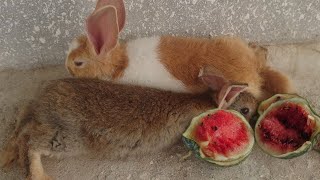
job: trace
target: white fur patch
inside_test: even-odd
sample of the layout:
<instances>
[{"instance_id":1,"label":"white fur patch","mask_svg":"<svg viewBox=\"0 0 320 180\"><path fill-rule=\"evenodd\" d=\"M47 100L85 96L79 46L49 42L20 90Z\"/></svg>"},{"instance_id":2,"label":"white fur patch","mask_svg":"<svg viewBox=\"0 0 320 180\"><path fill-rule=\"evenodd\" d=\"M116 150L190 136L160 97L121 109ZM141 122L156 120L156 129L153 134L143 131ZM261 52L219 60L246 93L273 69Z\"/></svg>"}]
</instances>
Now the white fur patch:
<instances>
[{"instance_id":1,"label":"white fur patch","mask_svg":"<svg viewBox=\"0 0 320 180\"><path fill-rule=\"evenodd\" d=\"M152 87L160 89L173 91L176 92L188 92L187 88L183 84L180 80L178 80L171 75L160 61L159 57L158 48L160 40L160 37L154 37L150 38L143 38L132 41L127 44L127 54L129 59L128 66L124 72L124 76L120 79L120 83L133 84L144 86Z\"/></svg>"},{"instance_id":2,"label":"white fur patch","mask_svg":"<svg viewBox=\"0 0 320 180\"><path fill-rule=\"evenodd\" d=\"M70 44L69 43L69 48L67 52L66 53L68 54L72 51L76 49L80 46L80 44L77 39L76 37L75 40L74 38Z\"/></svg>"}]
</instances>

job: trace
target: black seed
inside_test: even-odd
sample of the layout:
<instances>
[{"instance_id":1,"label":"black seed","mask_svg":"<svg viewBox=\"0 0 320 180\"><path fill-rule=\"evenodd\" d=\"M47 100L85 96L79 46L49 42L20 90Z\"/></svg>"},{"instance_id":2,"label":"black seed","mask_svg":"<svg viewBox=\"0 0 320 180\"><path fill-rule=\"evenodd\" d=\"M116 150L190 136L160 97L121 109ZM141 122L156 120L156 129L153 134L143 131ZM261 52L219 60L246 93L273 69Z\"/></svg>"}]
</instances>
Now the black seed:
<instances>
[{"instance_id":1,"label":"black seed","mask_svg":"<svg viewBox=\"0 0 320 180\"><path fill-rule=\"evenodd\" d=\"M303 132L300 134L303 139L308 140L309 136L309 134L305 132Z\"/></svg>"},{"instance_id":2,"label":"black seed","mask_svg":"<svg viewBox=\"0 0 320 180\"><path fill-rule=\"evenodd\" d=\"M294 139L289 139L288 142L288 144L292 144L294 141Z\"/></svg>"},{"instance_id":3,"label":"black seed","mask_svg":"<svg viewBox=\"0 0 320 180\"><path fill-rule=\"evenodd\" d=\"M270 132L265 131L264 134L265 139L267 140L271 140L271 136Z\"/></svg>"},{"instance_id":4,"label":"black seed","mask_svg":"<svg viewBox=\"0 0 320 180\"><path fill-rule=\"evenodd\" d=\"M284 145L291 144L295 141L291 138L286 137L288 138L284 139L280 140L280 142Z\"/></svg>"},{"instance_id":5,"label":"black seed","mask_svg":"<svg viewBox=\"0 0 320 180\"><path fill-rule=\"evenodd\" d=\"M288 123L287 125L287 119L279 119L280 123L281 121L287 128Z\"/></svg>"},{"instance_id":6,"label":"black seed","mask_svg":"<svg viewBox=\"0 0 320 180\"><path fill-rule=\"evenodd\" d=\"M201 122L200 126L203 126L203 122Z\"/></svg>"},{"instance_id":7,"label":"black seed","mask_svg":"<svg viewBox=\"0 0 320 180\"><path fill-rule=\"evenodd\" d=\"M217 126L213 126L212 129L214 131L215 131L219 128Z\"/></svg>"},{"instance_id":8,"label":"black seed","mask_svg":"<svg viewBox=\"0 0 320 180\"><path fill-rule=\"evenodd\" d=\"M281 139L280 142L283 143L287 143L288 142L288 138L284 138L286 139Z\"/></svg>"},{"instance_id":9,"label":"black seed","mask_svg":"<svg viewBox=\"0 0 320 180\"><path fill-rule=\"evenodd\" d=\"M282 98L279 96L278 96L276 97L276 101L278 101Z\"/></svg>"}]
</instances>

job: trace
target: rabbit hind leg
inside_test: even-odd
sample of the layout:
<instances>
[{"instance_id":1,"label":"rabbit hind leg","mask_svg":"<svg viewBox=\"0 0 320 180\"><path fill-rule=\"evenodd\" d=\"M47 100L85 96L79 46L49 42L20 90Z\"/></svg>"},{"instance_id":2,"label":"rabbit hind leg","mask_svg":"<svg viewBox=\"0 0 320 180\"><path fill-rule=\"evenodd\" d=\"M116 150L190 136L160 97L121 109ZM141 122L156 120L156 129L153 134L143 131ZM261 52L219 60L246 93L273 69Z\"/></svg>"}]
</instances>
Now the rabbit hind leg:
<instances>
[{"instance_id":1,"label":"rabbit hind leg","mask_svg":"<svg viewBox=\"0 0 320 180\"><path fill-rule=\"evenodd\" d=\"M29 171L27 179L30 180L52 180L52 178L46 174L43 168L43 166L41 160L41 153L36 151L29 151L28 155L29 163Z\"/></svg>"}]
</instances>

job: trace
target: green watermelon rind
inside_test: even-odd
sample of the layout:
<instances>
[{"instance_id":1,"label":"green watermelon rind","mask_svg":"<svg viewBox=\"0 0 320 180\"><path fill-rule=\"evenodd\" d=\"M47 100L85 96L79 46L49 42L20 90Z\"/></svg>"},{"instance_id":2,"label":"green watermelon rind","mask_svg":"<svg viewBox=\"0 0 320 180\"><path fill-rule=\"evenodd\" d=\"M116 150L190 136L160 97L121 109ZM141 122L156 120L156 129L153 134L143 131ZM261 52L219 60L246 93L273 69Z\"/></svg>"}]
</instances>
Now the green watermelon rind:
<instances>
[{"instance_id":1,"label":"green watermelon rind","mask_svg":"<svg viewBox=\"0 0 320 180\"><path fill-rule=\"evenodd\" d=\"M314 150L319 153L320 153L320 133L314 138L313 149Z\"/></svg>"},{"instance_id":2,"label":"green watermelon rind","mask_svg":"<svg viewBox=\"0 0 320 180\"><path fill-rule=\"evenodd\" d=\"M313 150L314 150L320 153L320 132L319 134L315 136L313 144ZM310 109L315 117L315 118L318 122L320 125L320 117L319 115L314 109L309 102L310 101L305 100Z\"/></svg>"},{"instance_id":3,"label":"green watermelon rind","mask_svg":"<svg viewBox=\"0 0 320 180\"><path fill-rule=\"evenodd\" d=\"M199 146L193 138L191 134L194 132L195 128L200 124L202 119L209 114L212 114L221 109L214 109L205 112L194 118L192 120L189 127L183 134L183 135L182 139L187 148L194 152L196 158L200 159L219 166L225 166L223 167L229 166L233 166L238 164L245 160L251 152L253 148L254 144L254 133L252 129L247 121L241 114L236 111L230 110L223 110L232 113L241 119L245 124L250 135L249 140L249 145L246 152L243 154L236 156L236 158L231 158L227 160L221 161L215 160L211 158L207 157L202 153L200 148Z\"/></svg>"},{"instance_id":4,"label":"green watermelon rind","mask_svg":"<svg viewBox=\"0 0 320 180\"><path fill-rule=\"evenodd\" d=\"M259 107L258 107L257 111L259 115L262 115L264 111L263 109L269 109L264 107L264 106L269 105L269 106L274 103L276 102L278 102L274 100L278 98L279 97L282 99L278 100L278 101L290 99L293 98L300 98L304 99L298 95L294 94L276 94L271 97L267 99L260 103Z\"/></svg>"},{"instance_id":5,"label":"green watermelon rind","mask_svg":"<svg viewBox=\"0 0 320 180\"><path fill-rule=\"evenodd\" d=\"M236 160L230 161L213 161L209 158L205 158L201 157L199 149L199 147L196 142L192 140L185 137L182 137L183 141L187 148L193 151L196 158L200 159L219 166L229 167L230 166L234 166L239 164L243 161L248 157L252 150L252 148L250 151L240 158Z\"/></svg>"},{"instance_id":6,"label":"green watermelon rind","mask_svg":"<svg viewBox=\"0 0 320 180\"><path fill-rule=\"evenodd\" d=\"M254 129L255 131L255 138L257 143L262 150L268 154L274 157L284 159L289 159L300 156L304 154L313 148L313 146L316 142L315 137L319 136L320 134L320 124L319 117L310 106L310 105L307 100L304 99L298 96L292 98L280 100L272 104L263 112L258 119ZM279 107L281 105L286 102L290 102L298 104L306 109L313 118L316 123L316 127L315 131L311 136L310 141L306 141L301 147L294 151L279 155L276 154L269 150L265 147L264 146L260 140L258 133L259 124L269 112L275 108Z\"/></svg>"}]
</instances>

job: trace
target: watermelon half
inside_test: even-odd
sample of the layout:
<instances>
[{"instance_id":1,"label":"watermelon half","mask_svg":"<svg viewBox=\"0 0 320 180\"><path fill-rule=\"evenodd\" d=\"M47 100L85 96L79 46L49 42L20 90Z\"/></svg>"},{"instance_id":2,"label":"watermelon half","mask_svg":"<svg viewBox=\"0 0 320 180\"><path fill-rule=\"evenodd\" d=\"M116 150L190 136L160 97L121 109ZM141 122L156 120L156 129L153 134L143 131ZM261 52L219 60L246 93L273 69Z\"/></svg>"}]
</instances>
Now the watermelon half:
<instances>
[{"instance_id":1,"label":"watermelon half","mask_svg":"<svg viewBox=\"0 0 320 180\"><path fill-rule=\"evenodd\" d=\"M195 153L196 157L220 166L229 166L237 164L244 160L250 153L253 147L254 143L254 133L246 119L242 115L236 111L228 110L214 109L201 114L193 119L188 129L184 132L183 136L183 140L187 147Z\"/></svg>"},{"instance_id":2,"label":"watermelon half","mask_svg":"<svg viewBox=\"0 0 320 180\"><path fill-rule=\"evenodd\" d=\"M259 110L260 116L255 126L255 137L258 144L265 152L275 157L288 159L299 156L310 150L318 142L316 141L319 137L320 127L319 118L306 100L298 96L294 95L278 94L261 103Z\"/></svg>"}]
</instances>

